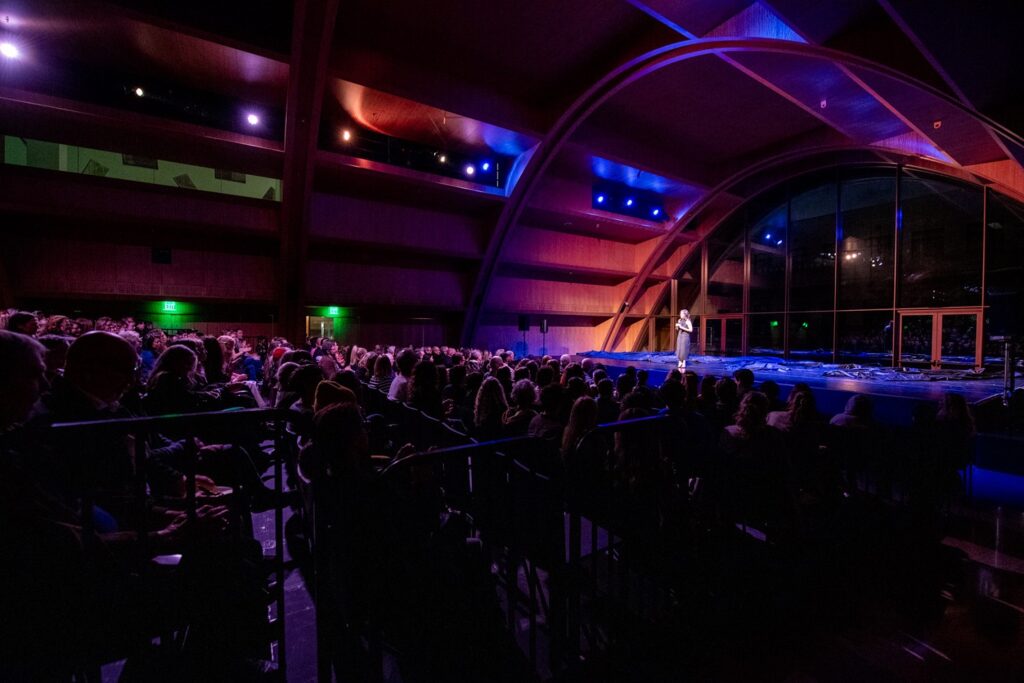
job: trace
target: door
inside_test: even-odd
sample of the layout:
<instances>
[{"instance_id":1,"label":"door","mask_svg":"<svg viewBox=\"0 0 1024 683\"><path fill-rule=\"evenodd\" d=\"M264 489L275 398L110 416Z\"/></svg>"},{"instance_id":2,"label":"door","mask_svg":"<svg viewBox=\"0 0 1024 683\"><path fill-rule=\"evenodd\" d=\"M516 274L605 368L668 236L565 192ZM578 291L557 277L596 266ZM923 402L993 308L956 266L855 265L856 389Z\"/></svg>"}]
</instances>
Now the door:
<instances>
[{"instance_id":1,"label":"door","mask_svg":"<svg viewBox=\"0 0 1024 683\"><path fill-rule=\"evenodd\" d=\"M334 319L329 317L313 316L307 317L307 336L325 337L333 339L334 335Z\"/></svg>"},{"instance_id":2,"label":"door","mask_svg":"<svg viewBox=\"0 0 1024 683\"><path fill-rule=\"evenodd\" d=\"M700 324L702 345L701 353L711 355L741 355L743 351L743 318L741 314L731 316L707 316L703 318Z\"/></svg>"},{"instance_id":3,"label":"door","mask_svg":"<svg viewBox=\"0 0 1024 683\"><path fill-rule=\"evenodd\" d=\"M899 361L901 366L927 368L958 368L965 369L981 367L981 312L976 309L933 311L900 311Z\"/></svg>"}]
</instances>

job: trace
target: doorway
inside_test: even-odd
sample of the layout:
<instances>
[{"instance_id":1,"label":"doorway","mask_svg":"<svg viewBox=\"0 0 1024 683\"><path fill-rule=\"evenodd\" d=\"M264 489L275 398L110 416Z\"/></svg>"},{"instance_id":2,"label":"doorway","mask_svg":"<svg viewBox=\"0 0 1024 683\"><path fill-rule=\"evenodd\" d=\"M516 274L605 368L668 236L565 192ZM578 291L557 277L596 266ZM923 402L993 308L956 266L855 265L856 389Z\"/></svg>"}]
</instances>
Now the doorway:
<instances>
[{"instance_id":1,"label":"doorway","mask_svg":"<svg viewBox=\"0 0 1024 683\"><path fill-rule=\"evenodd\" d=\"M982 348L981 311L977 309L947 309L943 310L911 310L899 311L899 335L897 356L900 365L905 367L967 369L980 368Z\"/></svg>"},{"instance_id":2,"label":"doorway","mask_svg":"<svg viewBox=\"0 0 1024 683\"><path fill-rule=\"evenodd\" d=\"M743 351L743 315L732 315L730 316L706 316L702 318L700 327L701 333L701 354L729 356L741 355Z\"/></svg>"}]
</instances>

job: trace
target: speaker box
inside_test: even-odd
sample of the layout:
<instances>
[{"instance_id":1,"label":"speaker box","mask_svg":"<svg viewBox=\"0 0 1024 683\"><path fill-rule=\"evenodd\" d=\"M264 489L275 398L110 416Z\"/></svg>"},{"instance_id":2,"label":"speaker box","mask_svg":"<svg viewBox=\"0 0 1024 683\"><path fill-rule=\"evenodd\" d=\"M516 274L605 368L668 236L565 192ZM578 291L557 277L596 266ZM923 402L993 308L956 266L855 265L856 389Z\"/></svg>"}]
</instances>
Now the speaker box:
<instances>
[{"instance_id":1,"label":"speaker box","mask_svg":"<svg viewBox=\"0 0 1024 683\"><path fill-rule=\"evenodd\" d=\"M525 332L529 331L529 320L528 316L524 315L520 315L518 318L518 331Z\"/></svg>"},{"instance_id":2,"label":"speaker box","mask_svg":"<svg viewBox=\"0 0 1024 683\"><path fill-rule=\"evenodd\" d=\"M542 319L540 326L540 332L543 334L547 334L549 330L548 322L547 319Z\"/></svg>"},{"instance_id":3,"label":"speaker box","mask_svg":"<svg viewBox=\"0 0 1024 683\"><path fill-rule=\"evenodd\" d=\"M1009 338L1020 339L1024 320L1022 314L1020 292L1005 290L1003 291L991 291L987 293L987 299L988 309L986 317L986 334L989 340L997 341Z\"/></svg>"}]
</instances>

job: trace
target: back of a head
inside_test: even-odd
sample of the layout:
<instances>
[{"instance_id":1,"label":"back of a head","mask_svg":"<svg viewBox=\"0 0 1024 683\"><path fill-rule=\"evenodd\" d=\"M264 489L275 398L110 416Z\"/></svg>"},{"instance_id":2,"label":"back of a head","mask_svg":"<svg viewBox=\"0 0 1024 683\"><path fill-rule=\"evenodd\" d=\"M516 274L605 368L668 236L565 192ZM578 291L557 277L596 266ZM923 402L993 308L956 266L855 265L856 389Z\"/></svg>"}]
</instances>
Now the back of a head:
<instances>
[{"instance_id":1,"label":"back of a head","mask_svg":"<svg viewBox=\"0 0 1024 683\"><path fill-rule=\"evenodd\" d=\"M686 394L685 389L681 382L669 380L663 383L659 390L659 394L661 399L670 410L680 408L685 404Z\"/></svg>"},{"instance_id":2,"label":"back of a head","mask_svg":"<svg viewBox=\"0 0 1024 683\"><path fill-rule=\"evenodd\" d=\"M564 453L573 448L582 436L596 427L598 423L598 410L596 401L589 397L585 396L576 399L571 409L568 422L563 435L562 448Z\"/></svg>"},{"instance_id":3,"label":"back of a head","mask_svg":"<svg viewBox=\"0 0 1024 683\"><path fill-rule=\"evenodd\" d=\"M562 368L568 366L571 360L571 356L568 354L562 354L559 360L559 363Z\"/></svg>"},{"instance_id":4,"label":"back of a head","mask_svg":"<svg viewBox=\"0 0 1024 683\"><path fill-rule=\"evenodd\" d=\"M9 316L6 327L8 331L25 334L35 334L33 329L30 333L28 330L36 320L36 316L31 313L18 311Z\"/></svg>"},{"instance_id":5,"label":"back of a head","mask_svg":"<svg viewBox=\"0 0 1024 683\"><path fill-rule=\"evenodd\" d=\"M41 379L45 370L44 358L45 348L29 336L6 330L0 330L0 429L21 421L26 418L39 395Z\"/></svg>"},{"instance_id":6,"label":"back of a head","mask_svg":"<svg viewBox=\"0 0 1024 683\"><path fill-rule=\"evenodd\" d=\"M741 389L749 389L753 387L755 377L753 372L745 367L734 371L734 378Z\"/></svg>"},{"instance_id":7,"label":"back of a head","mask_svg":"<svg viewBox=\"0 0 1024 683\"><path fill-rule=\"evenodd\" d=\"M149 380L153 384L166 374L183 379L188 379L195 367L197 360L195 353L189 347L178 345L171 345L164 350L155 363Z\"/></svg>"},{"instance_id":8,"label":"back of a head","mask_svg":"<svg viewBox=\"0 0 1024 683\"><path fill-rule=\"evenodd\" d=\"M620 398L631 392L636 385L635 377L629 373L625 373L620 375L616 382L616 386L617 392Z\"/></svg>"},{"instance_id":9,"label":"back of a head","mask_svg":"<svg viewBox=\"0 0 1024 683\"><path fill-rule=\"evenodd\" d=\"M614 393L614 383L606 377L597 382L597 387L599 396L604 399L611 399Z\"/></svg>"},{"instance_id":10,"label":"back of a head","mask_svg":"<svg viewBox=\"0 0 1024 683\"><path fill-rule=\"evenodd\" d=\"M556 374L553 368L549 365L546 364L539 367L536 374L536 382L538 386L542 388L550 384L555 381Z\"/></svg>"},{"instance_id":11,"label":"back of a head","mask_svg":"<svg viewBox=\"0 0 1024 683\"><path fill-rule=\"evenodd\" d=\"M773 380L764 380L759 387L759 391L767 396L770 401L776 400L780 393L780 386Z\"/></svg>"},{"instance_id":12,"label":"back of a head","mask_svg":"<svg viewBox=\"0 0 1024 683\"><path fill-rule=\"evenodd\" d=\"M383 379L390 377L392 373L392 364L388 354L381 354L376 357L373 369L373 373L375 377Z\"/></svg>"},{"instance_id":13,"label":"back of a head","mask_svg":"<svg viewBox=\"0 0 1024 683\"><path fill-rule=\"evenodd\" d=\"M864 421L869 421L872 417L873 408L870 398L864 394L854 394L847 401L844 411L847 414Z\"/></svg>"},{"instance_id":14,"label":"back of a head","mask_svg":"<svg viewBox=\"0 0 1024 683\"><path fill-rule=\"evenodd\" d=\"M765 427L769 404L767 398L762 392L750 391L745 394L740 402L735 418L735 424L747 435L751 435Z\"/></svg>"},{"instance_id":15,"label":"back of a head","mask_svg":"<svg viewBox=\"0 0 1024 683\"><path fill-rule=\"evenodd\" d=\"M65 378L80 390L106 401L117 400L130 383L133 377L138 358L130 344L119 336L108 332L94 331L85 334L78 338L69 347L65 363Z\"/></svg>"},{"instance_id":16,"label":"back of a head","mask_svg":"<svg viewBox=\"0 0 1024 683\"><path fill-rule=\"evenodd\" d=\"M331 405L342 403L356 403L356 396L351 390L333 381L325 380L319 383L316 388L313 409L316 414L325 408Z\"/></svg>"},{"instance_id":17,"label":"back of a head","mask_svg":"<svg viewBox=\"0 0 1024 683\"><path fill-rule=\"evenodd\" d=\"M411 349L404 349L398 356L396 360L397 369L400 374L407 377L411 376L418 359L416 352Z\"/></svg>"},{"instance_id":18,"label":"back of a head","mask_svg":"<svg viewBox=\"0 0 1024 683\"><path fill-rule=\"evenodd\" d=\"M640 369L637 373L637 386L646 386L648 382L649 378L649 372L645 369Z\"/></svg>"},{"instance_id":19,"label":"back of a head","mask_svg":"<svg viewBox=\"0 0 1024 683\"><path fill-rule=\"evenodd\" d=\"M318 365L312 364L308 365L301 365L292 373L289 384L289 388L298 393L311 404L314 397L316 388L323 379L322 372Z\"/></svg>"},{"instance_id":20,"label":"back of a head","mask_svg":"<svg viewBox=\"0 0 1024 683\"><path fill-rule=\"evenodd\" d=\"M465 385L467 373L465 364L460 364L458 365L453 365L449 370L448 376L449 384L458 387Z\"/></svg>"},{"instance_id":21,"label":"back of a head","mask_svg":"<svg viewBox=\"0 0 1024 683\"><path fill-rule=\"evenodd\" d=\"M532 381L528 379L521 379L514 384L511 395L511 403L522 409L528 409L533 407L537 400L537 396L536 389Z\"/></svg>"},{"instance_id":22,"label":"back of a head","mask_svg":"<svg viewBox=\"0 0 1024 683\"><path fill-rule=\"evenodd\" d=\"M550 414L555 414L558 410L560 406L563 393L562 387L554 382L543 387L540 392L540 403L543 412Z\"/></svg>"},{"instance_id":23,"label":"back of a head","mask_svg":"<svg viewBox=\"0 0 1024 683\"><path fill-rule=\"evenodd\" d=\"M327 405L315 414L313 440L327 459L331 469L339 469L350 471L361 468L363 459L369 455L368 440L356 402L352 400L339 402Z\"/></svg>"},{"instance_id":24,"label":"back of a head","mask_svg":"<svg viewBox=\"0 0 1024 683\"><path fill-rule=\"evenodd\" d=\"M715 384L715 394L719 402L726 403L731 403L736 400L738 393L736 383L730 378L724 377Z\"/></svg>"},{"instance_id":25,"label":"back of a head","mask_svg":"<svg viewBox=\"0 0 1024 683\"><path fill-rule=\"evenodd\" d=\"M334 376L333 381L343 387L351 391L357 398L361 389L358 377L351 368L347 368L338 372Z\"/></svg>"}]
</instances>

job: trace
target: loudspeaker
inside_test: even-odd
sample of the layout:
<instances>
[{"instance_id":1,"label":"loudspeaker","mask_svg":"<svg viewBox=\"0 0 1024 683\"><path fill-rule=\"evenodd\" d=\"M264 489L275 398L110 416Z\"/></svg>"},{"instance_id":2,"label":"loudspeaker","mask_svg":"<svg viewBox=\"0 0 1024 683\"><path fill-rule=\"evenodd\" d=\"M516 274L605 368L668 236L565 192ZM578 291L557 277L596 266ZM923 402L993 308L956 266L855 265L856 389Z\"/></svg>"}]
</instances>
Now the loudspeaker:
<instances>
[{"instance_id":1,"label":"loudspeaker","mask_svg":"<svg viewBox=\"0 0 1024 683\"><path fill-rule=\"evenodd\" d=\"M1022 323L1024 319L1021 310L1022 302L1019 291L988 291L987 296L988 309L986 319L986 333L989 340L1000 341L1009 338L1019 339L1022 335Z\"/></svg>"},{"instance_id":2,"label":"loudspeaker","mask_svg":"<svg viewBox=\"0 0 1024 683\"><path fill-rule=\"evenodd\" d=\"M528 332L530 327L529 323L529 319L527 315L520 315L518 318L518 330L521 332Z\"/></svg>"},{"instance_id":3,"label":"loudspeaker","mask_svg":"<svg viewBox=\"0 0 1024 683\"><path fill-rule=\"evenodd\" d=\"M547 319L542 319L540 326L540 332L543 334L547 334L549 330L548 322Z\"/></svg>"}]
</instances>

